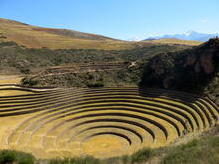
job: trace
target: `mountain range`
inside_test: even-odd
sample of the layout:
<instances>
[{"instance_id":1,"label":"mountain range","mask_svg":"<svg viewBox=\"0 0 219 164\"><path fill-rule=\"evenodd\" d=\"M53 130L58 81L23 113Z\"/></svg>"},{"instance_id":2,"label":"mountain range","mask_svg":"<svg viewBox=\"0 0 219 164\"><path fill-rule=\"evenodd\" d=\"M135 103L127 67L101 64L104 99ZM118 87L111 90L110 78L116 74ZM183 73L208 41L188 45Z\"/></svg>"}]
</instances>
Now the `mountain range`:
<instances>
[{"instance_id":1,"label":"mountain range","mask_svg":"<svg viewBox=\"0 0 219 164\"><path fill-rule=\"evenodd\" d=\"M150 40L165 39L174 39L187 40L191 40L205 42L209 40L211 38L213 38L219 36L219 33L209 34L196 32L194 31L189 31L183 34L179 34L167 35L152 37L150 37L144 40Z\"/></svg>"},{"instance_id":2,"label":"mountain range","mask_svg":"<svg viewBox=\"0 0 219 164\"><path fill-rule=\"evenodd\" d=\"M8 19L0 18L0 43L5 42L14 42L19 45L29 48L38 48L61 49L90 49L113 50L121 50L137 48L142 47L153 44L171 44L188 45L193 46L201 44L201 42L190 40L184 40L187 38L180 37L183 39L173 39L176 37L165 36L171 38L169 39L150 38L145 41L138 41L140 42L132 41L128 41L120 40L100 35L96 34L92 34L71 30L67 29L63 29L43 27L36 26Z\"/></svg>"}]
</instances>

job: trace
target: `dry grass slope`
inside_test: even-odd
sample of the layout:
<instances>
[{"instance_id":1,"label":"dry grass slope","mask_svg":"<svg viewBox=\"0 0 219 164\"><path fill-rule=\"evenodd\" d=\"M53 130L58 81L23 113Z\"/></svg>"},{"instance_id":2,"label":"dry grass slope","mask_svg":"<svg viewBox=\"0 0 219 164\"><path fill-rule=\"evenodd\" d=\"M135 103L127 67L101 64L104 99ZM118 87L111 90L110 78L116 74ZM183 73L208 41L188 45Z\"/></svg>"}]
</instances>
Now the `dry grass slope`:
<instances>
[{"instance_id":1,"label":"dry grass slope","mask_svg":"<svg viewBox=\"0 0 219 164\"><path fill-rule=\"evenodd\" d=\"M42 48L44 47L52 49L94 49L113 50L117 50L132 49L137 47L141 47L150 44L175 44L192 45L192 46L201 44L200 42L190 41L185 41L173 39L165 40L148 41L138 42L131 42L118 40L99 35L93 34L84 33L65 29L61 29L45 28L34 26L29 25L15 21L0 18L0 42L8 41L12 41L29 48Z\"/></svg>"},{"instance_id":2,"label":"dry grass slope","mask_svg":"<svg viewBox=\"0 0 219 164\"><path fill-rule=\"evenodd\" d=\"M113 39L98 35L82 33L79 32L62 29L42 28L25 24L18 22L5 19L0 19L0 41L13 41L20 45L25 46L29 48L39 48L46 47L52 49L70 49L68 48L77 49L104 49L108 50L115 49L115 50L120 49L125 49L134 48L135 44L130 43Z\"/></svg>"},{"instance_id":3,"label":"dry grass slope","mask_svg":"<svg viewBox=\"0 0 219 164\"><path fill-rule=\"evenodd\" d=\"M145 42L153 43L164 44L175 44L184 45L197 46L203 43L203 42L198 41L184 40L177 39L171 38L173 39L160 39L156 40L144 41Z\"/></svg>"}]
</instances>

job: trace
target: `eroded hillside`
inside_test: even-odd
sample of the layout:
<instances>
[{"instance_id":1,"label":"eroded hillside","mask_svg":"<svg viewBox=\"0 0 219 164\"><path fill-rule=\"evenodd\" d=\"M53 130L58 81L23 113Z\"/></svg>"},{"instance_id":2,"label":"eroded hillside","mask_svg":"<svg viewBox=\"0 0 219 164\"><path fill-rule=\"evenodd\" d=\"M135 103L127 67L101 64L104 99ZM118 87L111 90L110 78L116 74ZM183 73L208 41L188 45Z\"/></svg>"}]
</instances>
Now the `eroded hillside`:
<instances>
[{"instance_id":1,"label":"eroded hillside","mask_svg":"<svg viewBox=\"0 0 219 164\"><path fill-rule=\"evenodd\" d=\"M163 53L159 55L154 57L149 63L146 68L141 82L141 86L155 87L170 89L187 91L188 92L203 93L210 94L211 98L218 101L219 95L219 82L218 84L219 76L219 39L215 38L210 40L207 42L195 48L173 53Z\"/></svg>"}]
</instances>

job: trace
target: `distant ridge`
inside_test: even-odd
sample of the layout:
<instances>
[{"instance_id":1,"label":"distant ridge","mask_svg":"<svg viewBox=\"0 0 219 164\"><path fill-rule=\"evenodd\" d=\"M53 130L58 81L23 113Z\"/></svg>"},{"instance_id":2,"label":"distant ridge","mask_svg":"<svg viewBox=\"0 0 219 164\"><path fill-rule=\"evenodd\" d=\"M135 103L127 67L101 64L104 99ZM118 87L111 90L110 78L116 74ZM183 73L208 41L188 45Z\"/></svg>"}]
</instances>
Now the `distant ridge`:
<instances>
[{"instance_id":1,"label":"distant ridge","mask_svg":"<svg viewBox=\"0 0 219 164\"><path fill-rule=\"evenodd\" d=\"M24 46L28 48L39 48L62 49L102 49L111 50L118 49L126 49L133 48L137 45L131 44L128 42L119 40L104 36L100 35L81 32L66 29L46 28L42 27L34 26L16 21L2 18L0 18L0 42L5 42L12 41L20 45Z\"/></svg>"},{"instance_id":2,"label":"distant ridge","mask_svg":"<svg viewBox=\"0 0 219 164\"><path fill-rule=\"evenodd\" d=\"M209 40L211 38L215 38L213 37L219 36L219 33L211 34L200 33L193 31L189 31L183 34L179 34L167 35L152 37L150 37L144 40L150 40L165 39L174 39L187 40L191 40L205 42Z\"/></svg>"},{"instance_id":3,"label":"distant ridge","mask_svg":"<svg viewBox=\"0 0 219 164\"><path fill-rule=\"evenodd\" d=\"M66 36L81 39L101 40L109 39L110 40L117 40L109 37L106 37L101 35L86 33L73 30L66 29L52 28L47 28L34 26L24 23L18 21L12 20L1 18L0 19L0 24L3 26L0 26L1 27L3 27L4 23L5 25L7 24L12 26L16 26L18 27L24 25L22 26L27 26L26 29L29 25L29 28L35 31L41 31L56 34L63 36Z\"/></svg>"},{"instance_id":4,"label":"distant ridge","mask_svg":"<svg viewBox=\"0 0 219 164\"><path fill-rule=\"evenodd\" d=\"M0 42L14 42L19 45L29 48L37 48L60 49L90 49L113 50L123 50L128 49L139 48L153 44L177 44L184 45L195 46L200 44L200 42L186 41L177 39L167 40L153 41L153 39L149 41L128 41L120 40L100 35L87 33L66 29L48 28L35 26L8 19L0 18Z\"/></svg>"},{"instance_id":5,"label":"distant ridge","mask_svg":"<svg viewBox=\"0 0 219 164\"><path fill-rule=\"evenodd\" d=\"M172 45L173 44L177 45L181 45L196 46L202 44L203 42L192 40L185 40L172 38L168 38L164 39L166 38L159 39L155 39L151 38L152 39L148 39L143 42L147 42L157 44L168 44Z\"/></svg>"}]
</instances>

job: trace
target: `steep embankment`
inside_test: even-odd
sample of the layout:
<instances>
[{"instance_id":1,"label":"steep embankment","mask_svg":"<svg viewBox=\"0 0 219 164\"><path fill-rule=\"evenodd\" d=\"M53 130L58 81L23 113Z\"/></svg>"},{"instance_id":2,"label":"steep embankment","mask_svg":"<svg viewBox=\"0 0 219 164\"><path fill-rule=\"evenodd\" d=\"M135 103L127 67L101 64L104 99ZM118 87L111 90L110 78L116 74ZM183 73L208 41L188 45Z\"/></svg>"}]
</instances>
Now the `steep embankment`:
<instances>
[{"instance_id":1,"label":"steep embankment","mask_svg":"<svg viewBox=\"0 0 219 164\"><path fill-rule=\"evenodd\" d=\"M164 53L154 57L149 63L146 68L141 82L141 86L154 87L164 88L168 89L181 90L189 92L203 93L203 92L210 95L212 99L219 101L219 81L218 83L219 77L219 39L215 38L210 40L207 42L197 47L187 50L182 51L175 53Z\"/></svg>"}]
</instances>

